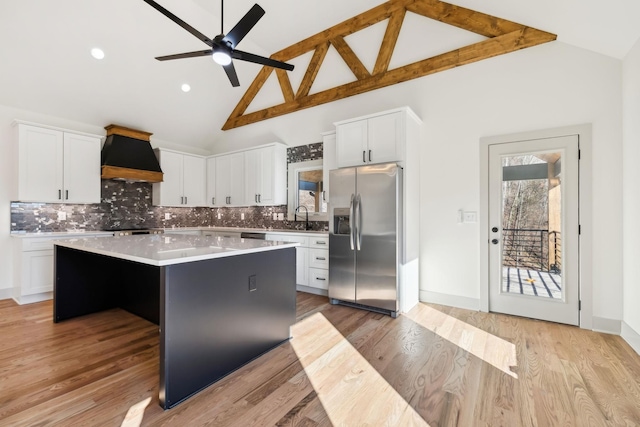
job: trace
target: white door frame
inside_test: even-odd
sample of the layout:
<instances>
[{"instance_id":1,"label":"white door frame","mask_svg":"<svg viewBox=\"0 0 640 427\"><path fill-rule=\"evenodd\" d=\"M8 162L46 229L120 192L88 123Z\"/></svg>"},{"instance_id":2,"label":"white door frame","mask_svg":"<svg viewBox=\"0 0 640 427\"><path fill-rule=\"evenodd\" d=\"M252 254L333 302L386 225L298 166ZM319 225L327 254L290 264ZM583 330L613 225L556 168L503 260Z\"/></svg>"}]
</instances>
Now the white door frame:
<instances>
[{"instance_id":1,"label":"white door frame","mask_svg":"<svg viewBox=\"0 0 640 427\"><path fill-rule=\"evenodd\" d=\"M581 329L592 329L593 317L592 274L591 270L592 260L592 198L591 194L592 186L592 124L579 125L529 132L481 138L480 143L480 273L480 311L489 312L489 216L489 145L496 144L557 137L572 135L578 135L581 156L578 168L579 172L579 220L581 228L581 233L579 237L579 292L581 304L581 309L579 315Z\"/></svg>"}]
</instances>

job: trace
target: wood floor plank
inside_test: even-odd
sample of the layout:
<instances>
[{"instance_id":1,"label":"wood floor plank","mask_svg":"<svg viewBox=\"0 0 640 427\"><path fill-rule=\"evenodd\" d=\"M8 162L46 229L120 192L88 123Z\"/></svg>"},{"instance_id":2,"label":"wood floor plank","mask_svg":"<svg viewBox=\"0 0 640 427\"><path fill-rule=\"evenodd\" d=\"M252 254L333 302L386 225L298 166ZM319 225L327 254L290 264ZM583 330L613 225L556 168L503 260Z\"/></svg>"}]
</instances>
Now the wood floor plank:
<instances>
[{"instance_id":1,"label":"wood floor plank","mask_svg":"<svg viewBox=\"0 0 640 427\"><path fill-rule=\"evenodd\" d=\"M158 403L158 326L118 309L53 324L51 301L20 306L9 300L0 301L0 426L121 426L129 409L142 402L142 426L322 426L345 425L447 426L640 426L640 358L622 338L562 325L503 315L477 312L432 304L419 304L413 311L396 319L376 313L330 304L325 296L298 293L297 322L290 331L293 339L227 376L171 410L163 411Z\"/></svg>"}]
</instances>

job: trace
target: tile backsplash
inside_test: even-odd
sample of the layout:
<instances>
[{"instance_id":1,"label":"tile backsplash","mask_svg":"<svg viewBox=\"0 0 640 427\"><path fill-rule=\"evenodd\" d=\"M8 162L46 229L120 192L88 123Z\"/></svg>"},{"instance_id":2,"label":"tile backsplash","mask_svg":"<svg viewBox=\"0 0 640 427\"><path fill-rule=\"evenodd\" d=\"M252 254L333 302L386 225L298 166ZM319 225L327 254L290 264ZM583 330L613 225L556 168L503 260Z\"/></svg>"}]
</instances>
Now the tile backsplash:
<instances>
[{"instance_id":1,"label":"tile backsplash","mask_svg":"<svg viewBox=\"0 0 640 427\"><path fill-rule=\"evenodd\" d=\"M152 205L152 184L112 180L101 180L101 204L67 204L11 202L11 232L52 232L74 230L84 230L88 231L118 229L186 227L196 227L207 226L276 229L304 229L304 222L287 221L287 205L269 206L257 206L230 208L219 208L197 207L193 208L173 207L160 207ZM292 147L287 150L288 163L322 158L322 142L298 147ZM313 230L325 230L328 226L327 221L310 221L310 225ZM274 214L283 214L285 220L273 220ZM167 212L171 219L165 219Z\"/></svg>"}]
</instances>

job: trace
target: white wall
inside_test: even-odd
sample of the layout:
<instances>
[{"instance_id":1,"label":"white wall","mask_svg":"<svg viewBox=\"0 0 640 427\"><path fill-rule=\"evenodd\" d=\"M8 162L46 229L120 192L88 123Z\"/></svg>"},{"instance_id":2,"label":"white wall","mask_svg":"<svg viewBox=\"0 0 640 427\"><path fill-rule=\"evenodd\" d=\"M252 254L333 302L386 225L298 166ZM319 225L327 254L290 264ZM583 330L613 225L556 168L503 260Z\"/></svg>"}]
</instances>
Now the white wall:
<instances>
[{"instance_id":1,"label":"white wall","mask_svg":"<svg viewBox=\"0 0 640 427\"><path fill-rule=\"evenodd\" d=\"M554 42L461 67L401 84L226 132L215 150L222 151L278 140L293 145L320 141L320 132L330 130L333 122L408 104L426 122L421 154L421 290L455 296L460 301L477 303L479 296L479 229L473 224L456 224L457 209L477 211L479 207L479 139L483 137L587 123L593 123L593 243L593 316L621 321L622 317L621 156L622 143L621 126L621 61L558 42Z\"/></svg>"},{"instance_id":2,"label":"white wall","mask_svg":"<svg viewBox=\"0 0 640 427\"><path fill-rule=\"evenodd\" d=\"M637 306L640 301L640 243L640 223L638 219L640 211L640 45L640 39L623 61L623 201L623 226L625 231L623 241L623 295L624 299L623 314L623 336L640 354L640 311Z\"/></svg>"}]
</instances>

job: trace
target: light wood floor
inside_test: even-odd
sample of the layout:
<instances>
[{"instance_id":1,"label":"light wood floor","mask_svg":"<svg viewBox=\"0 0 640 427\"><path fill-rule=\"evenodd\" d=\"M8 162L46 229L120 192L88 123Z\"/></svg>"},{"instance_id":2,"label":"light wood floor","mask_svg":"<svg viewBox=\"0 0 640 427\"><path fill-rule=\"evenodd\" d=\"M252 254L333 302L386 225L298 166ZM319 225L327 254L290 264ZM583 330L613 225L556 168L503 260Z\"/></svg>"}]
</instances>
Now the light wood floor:
<instances>
[{"instance_id":1,"label":"light wood floor","mask_svg":"<svg viewBox=\"0 0 640 427\"><path fill-rule=\"evenodd\" d=\"M326 298L298 293L298 322L292 328L292 340L258 359L171 410L163 411L158 405L158 327L119 309L53 324L50 302L19 306L12 301L0 301L0 426L121 426L143 425L200 426L298 425L303 426L354 425L508 426L640 426L640 358L620 337L586 331L563 325L424 304L398 319L345 307L329 305Z\"/></svg>"}]
</instances>

